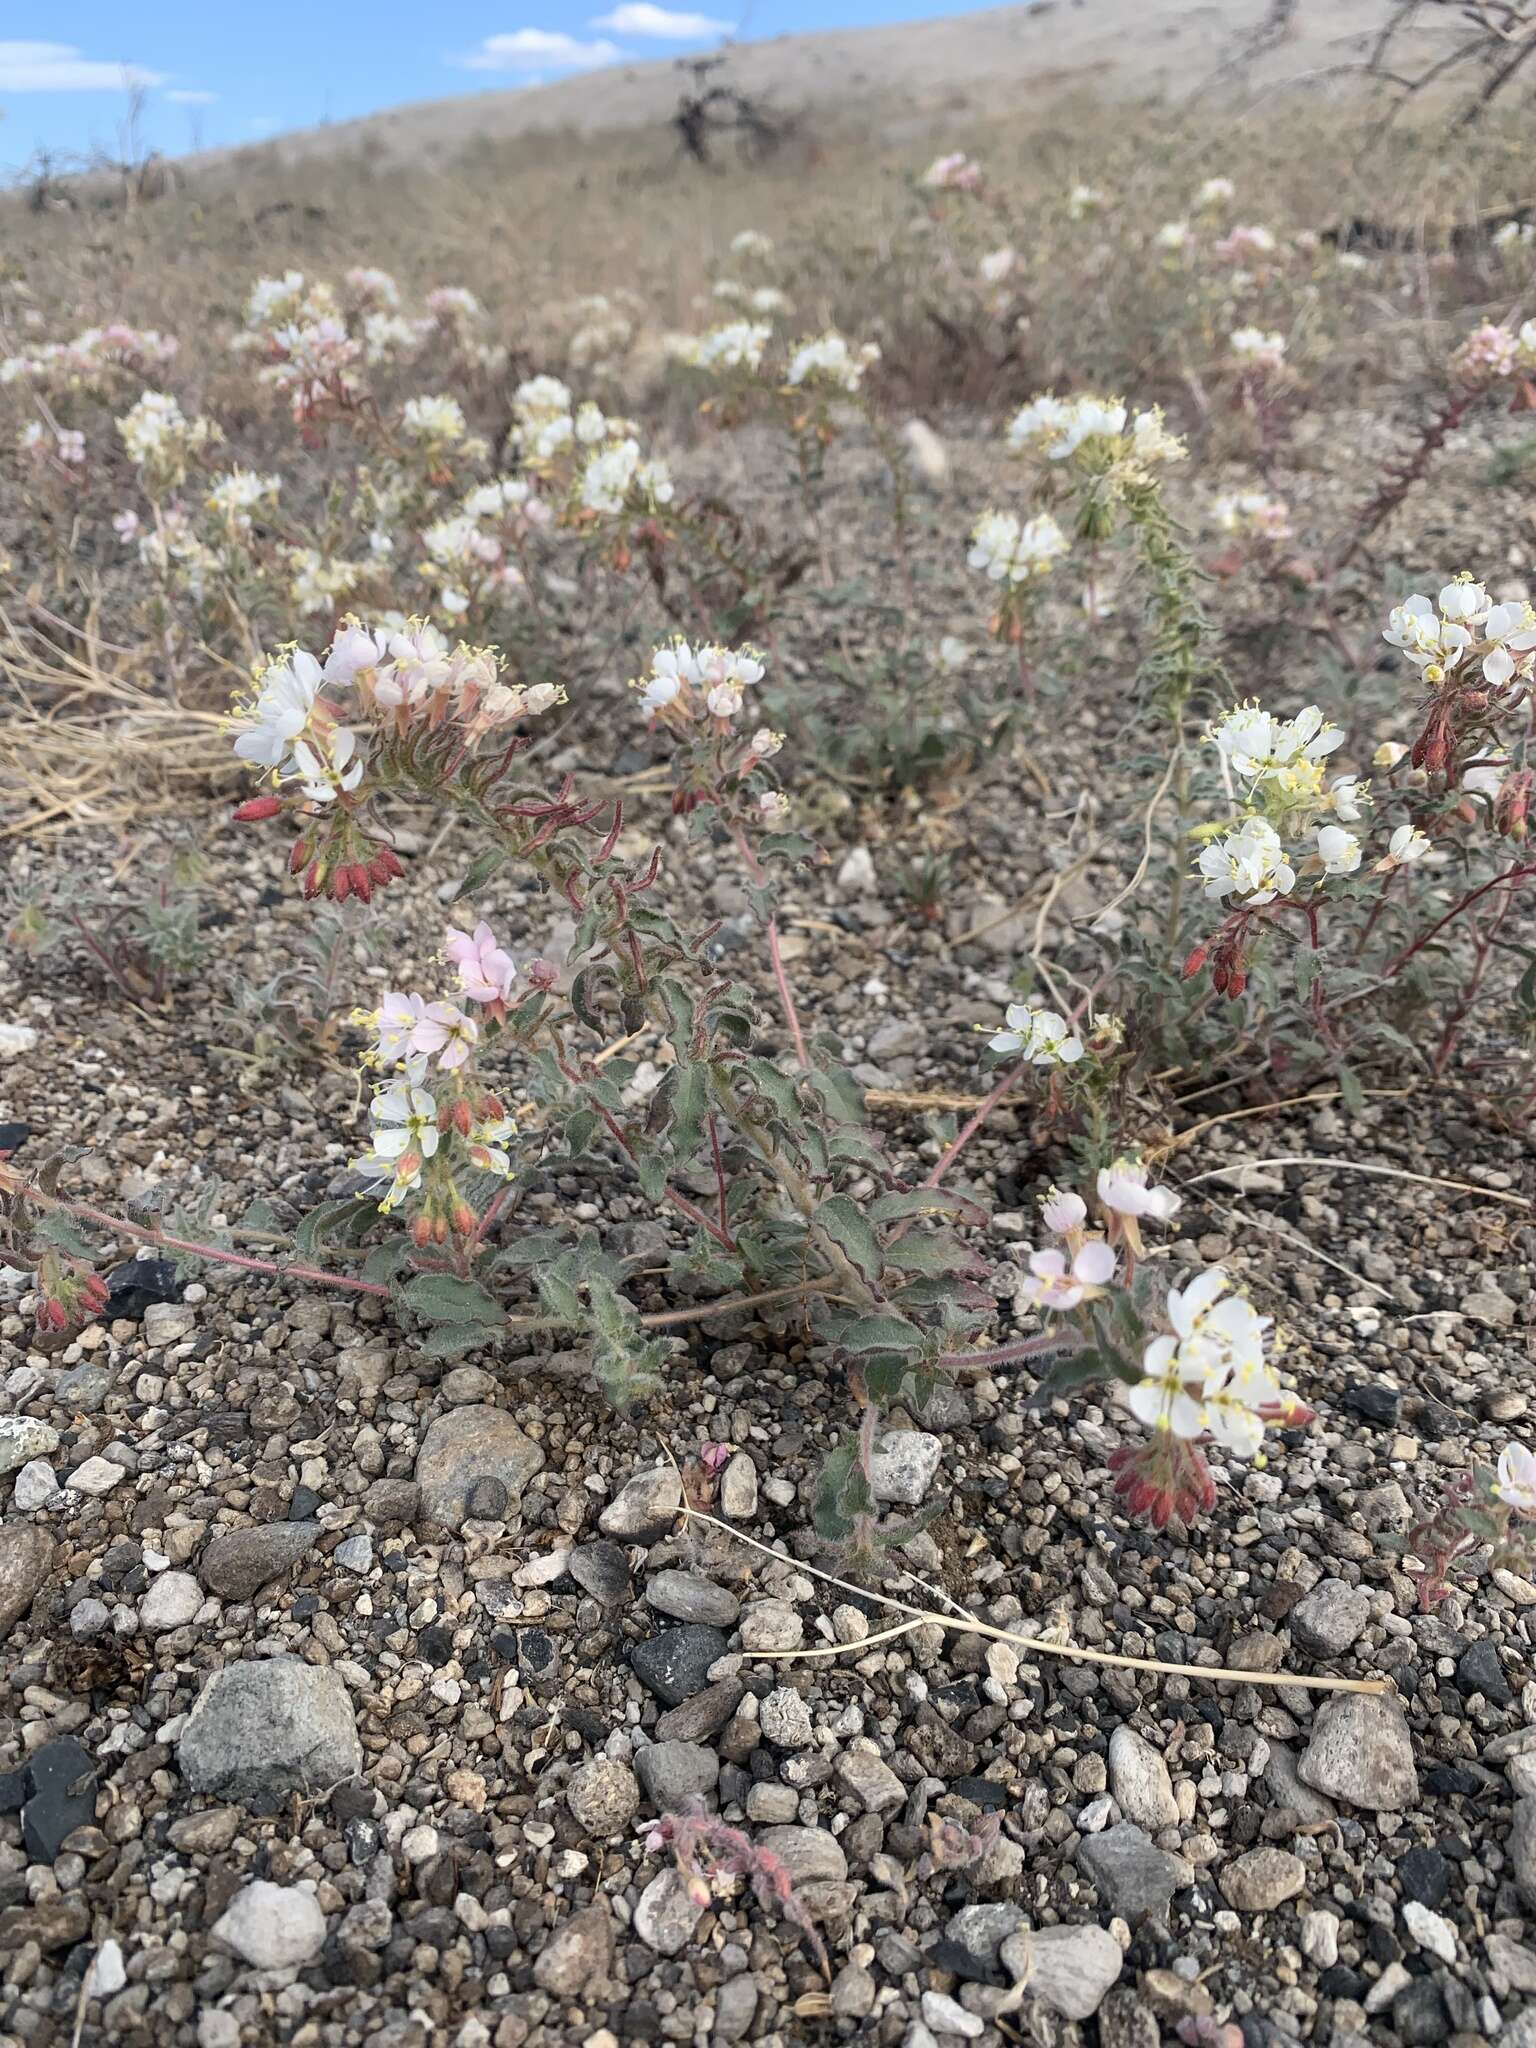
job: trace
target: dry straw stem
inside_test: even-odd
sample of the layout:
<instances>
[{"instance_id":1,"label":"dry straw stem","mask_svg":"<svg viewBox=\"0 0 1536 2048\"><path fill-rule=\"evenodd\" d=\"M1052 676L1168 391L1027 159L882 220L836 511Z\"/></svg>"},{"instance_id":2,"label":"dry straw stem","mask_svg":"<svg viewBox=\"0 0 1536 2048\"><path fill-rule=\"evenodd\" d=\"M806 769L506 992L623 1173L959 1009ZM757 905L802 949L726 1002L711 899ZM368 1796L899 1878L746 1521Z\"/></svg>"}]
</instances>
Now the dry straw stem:
<instances>
[{"instance_id":1,"label":"dry straw stem","mask_svg":"<svg viewBox=\"0 0 1536 2048\"><path fill-rule=\"evenodd\" d=\"M122 653L99 636L94 609L85 627L76 629L78 651L42 644L0 606L0 690L7 740L0 783L0 839L68 830L81 825L120 829L131 820L142 822L148 808L184 802L188 785L207 786L222 720L216 713L188 708L155 693L150 678L135 678L128 665L138 655L112 665L112 655Z\"/></svg>"},{"instance_id":2,"label":"dry straw stem","mask_svg":"<svg viewBox=\"0 0 1536 2048\"><path fill-rule=\"evenodd\" d=\"M1182 1185L1192 1188L1212 1179L1225 1178L1250 1170L1295 1166L1342 1173L1356 1173L1449 1189L1530 1210L1536 1208L1536 1201L1514 1192L1445 1177L1419 1174L1403 1169L1365 1162L1300 1155L1281 1155L1274 1157L1237 1161L1196 1175Z\"/></svg>"},{"instance_id":3,"label":"dry straw stem","mask_svg":"<svg viewBox=\"0 0 1536 2048\"><path fill-rule=\"evenodd\" d=\"M1288 1108L1340 1099L1343 1091L1336 1088L1325 1088L1271 1102L1248 1106L1199 1120L1149 1149L1145 1156L1149 1165L1187 1147L1200 1134L1239 1120L1274 1115ZM1370 1099L1400 1099L1417 1092L1414 1088L1366 1091ZM1241 1168L1225 1167L1217 1170L1222 1173L1238 1172Z\"/></svg>"},{"instance_id":4,"label":"dry straw stem","mask_svg":"<svg viewBox=\"0 0 1536 2048\"><path fill-rule=\"evenodd\" d=\"M1007 1643L1030 1656L1052 1656L1075 1662L1212 1681L1380 1695L1390 1690L1390 1681L1247 1671L1224 1667L1180 1664L1052 1642L987 1624L959 1609L951 1613L923 1608L852 1583L764 1543L689 1503L678 1461L663 1439L662 1449L679 1476L684 1523L701 1522L797 1572L805 1572L827 1584L908 1618L856 1643L757 1653L766 1661L793 1661L840 1657L847 1651L862 1653L875 1645L895 1641L926 1625ZM909 1572L909 1578L933 1598L955 1605L944 1592Z\"/></svg>"}]
</instances>

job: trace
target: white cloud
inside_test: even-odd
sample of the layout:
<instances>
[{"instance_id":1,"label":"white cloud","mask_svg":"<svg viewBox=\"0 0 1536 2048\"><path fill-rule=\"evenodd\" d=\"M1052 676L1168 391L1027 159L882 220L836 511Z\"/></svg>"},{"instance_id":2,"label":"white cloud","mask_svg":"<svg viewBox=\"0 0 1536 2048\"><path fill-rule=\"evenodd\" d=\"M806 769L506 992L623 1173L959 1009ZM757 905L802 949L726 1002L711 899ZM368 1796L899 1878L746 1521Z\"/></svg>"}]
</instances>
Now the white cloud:
<instances>
[{"instance_id":1,"label":"white cloud","mask_svg":"<svg viewBox=\"0 0 1536 2048\"><path fill-rule=\"evenodd\" d=\"M730 33L736 24L699 13L674 11L652 4L650 0L626 0L611 12L592 21L591 26L617 34L661 40L692 41Z\"/></svg>"},{"instance_id":2,"label":"white cloud","mask_svg":"<svg viewBox=\"0 0 1536 2048\"><path fill-rule=\"evenodd\" d=\"M617 45L607 40L583 41L562 32L527 28L487 37L475 52L449 60L463 69L516 72L526 77L555 72L594 69L614 62L624 55Z\"/></svg>"},{"instance_id":3,"label":"white cloud","mask_svg":"<svg viewBox=\"0 0 1536 2048\"><path fill-rule=\"evenodd\" d=\"M0 91L13 93L38 92L123 91L126 87L160 85L166 76L123 62L86 59L77 47L52 42L0 40Z\"/></svg>"},{"instance_id":4,"label":"white cloud","mask_svg":"<svg viewBox=\"0 0 1536 2048\"><path fill-rule=\"evenodd\" d=\"M170 103L185 106L199 107L214 104L219 96L212 91L197 89L168 89L163 96Z\"/></svg>"}]
</instances>

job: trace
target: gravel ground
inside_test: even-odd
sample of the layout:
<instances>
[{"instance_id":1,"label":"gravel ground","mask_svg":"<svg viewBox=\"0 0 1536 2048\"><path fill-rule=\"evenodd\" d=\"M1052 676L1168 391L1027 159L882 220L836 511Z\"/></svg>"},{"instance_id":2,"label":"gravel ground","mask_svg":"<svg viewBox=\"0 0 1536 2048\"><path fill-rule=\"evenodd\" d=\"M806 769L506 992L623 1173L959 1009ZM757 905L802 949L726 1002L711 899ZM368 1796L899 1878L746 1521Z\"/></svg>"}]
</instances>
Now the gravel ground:
<instances>
[{"instance_id":1,"label":"gravel ground","mask_svg":"<svg viewBox=\"0 0 1536 2048\"><path fill-rule=\"evenodd\" d=\"M183 1286L150 1264L119 1270L107 1318L61 1346L34 1337L23 1276L0 1285L0 2041L463 2044L870 2040L922 2048L963 2040L1109 2048L1367 2040L1536 2043L1536 1585L1495 1573L1425 1617L1388 1541L1447 1477L1526 1429L1535 1312L1531 1153L1465 1090L1386 1078L1359 1116L1330 1099L1206 1128L1169 1163L1186 1196L1173 1265L1224 1260L1287 1333L1286 1365L1319 1421L1278 1441L1268 1466L1221 1471L1218 1508L1186 1544L1130 1529L1114 1509L1103 1460L1127 1426L1091 1399L1027 1413L1025 1376L976 1377L892 1424L880 1458L888 1492L942 1506L905 1558L967 1610L997 1626L1176 1662L1392 1677L1383 1700L1095 1668L933 1625L870 1647L886 1611L810 1575L808 1487L849 1412L840 1372L792 1313L689 1326L664 1395L628 1421L596 1402L579 1357L515 1343L444 1368L378 1309L217 1266ZM1108 691L1029 743L1051 797L1009 756L912 804L825 805L833 856L792 889L785 945L812 1019L838 1031L869 1088L976 1092L973 1027L996 1020L1090 757L1125 716ZM0 1064L0 1110L24 1166L67 1144L77 1185L105 1207L199 1185L230 1219L262 1197L287 1221L333 1188L357 1144L358 1086L346 1044L310 1059L260 1057L226 1000L183 993L168 1016L134 1007L53 959L26 970L9 1012L37 1041ZM730 1878L696 1899L647 1839L655 1816L694 1797L781 1860L829 1950L830 1983L797 1930ZM209 930L254 982L283 964L304 913L278 886L276 848L223 832L209 812ZM1011 1328L1013 1252L1058 1161L1025 1100L995 1113L959 1176L993 1209L999 1329ZM668 1233L618 1177L534 1177L504 1228L574 1216L659 1255ZM424 976L461 843L422 841L367 977ZM707 1440L735 1447L715 1508L779 1559L679 1517L672 1467ZM672 853L690 906L725 918L724 943L752 945L736 881L680 841ZM893 857L926 845L952 861L943 923L926 927L892 883ZM501 881L482 905L522 954L561 943L539 899ZM977 639L975 589L941 557L922 562L932 627ZM1263 1098L1185 1076L1158 1113L1179 1129ZM912 1108L875 1111L898 1163L932 1161L939 1142ZM632 773L636 762L580 732L564 741L577 764ZM82 873L109 873L117 848L79 851ZM643 1306L668 1305L654 1272L635 1287ZM838 1646L835 1658L776 1662L804 1645ZM849 503L872 482L850 456Z\"/></svg>"}]
</instances>

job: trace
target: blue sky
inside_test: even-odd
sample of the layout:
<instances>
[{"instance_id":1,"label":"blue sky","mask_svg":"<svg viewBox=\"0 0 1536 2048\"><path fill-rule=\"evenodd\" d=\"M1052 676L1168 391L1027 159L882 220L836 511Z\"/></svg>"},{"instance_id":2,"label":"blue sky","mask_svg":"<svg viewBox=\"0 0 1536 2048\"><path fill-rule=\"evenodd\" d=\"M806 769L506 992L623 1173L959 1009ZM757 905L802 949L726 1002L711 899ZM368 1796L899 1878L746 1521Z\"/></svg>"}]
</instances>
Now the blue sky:
<instances>
[{"instance_id":1,"label":"blue sky","mask_svg":"<svg viewBox=\"0 0 1536 2048\"><path fill-rule=\"evenodd\" d=\"M118 0L9 0L0 27L0 170L15 173L40 147L63 153L118 147L126 106L125 76L136 75L147 90L142 140L167 152L235 144L328 120L343 120L409 101L529 85L616 61L663 58L708 48L733 31L743 39L967 12L976 0L664 0L438 0L426 9L411 0L148 0L128 9Z\"/></svg>"}]
</instances>

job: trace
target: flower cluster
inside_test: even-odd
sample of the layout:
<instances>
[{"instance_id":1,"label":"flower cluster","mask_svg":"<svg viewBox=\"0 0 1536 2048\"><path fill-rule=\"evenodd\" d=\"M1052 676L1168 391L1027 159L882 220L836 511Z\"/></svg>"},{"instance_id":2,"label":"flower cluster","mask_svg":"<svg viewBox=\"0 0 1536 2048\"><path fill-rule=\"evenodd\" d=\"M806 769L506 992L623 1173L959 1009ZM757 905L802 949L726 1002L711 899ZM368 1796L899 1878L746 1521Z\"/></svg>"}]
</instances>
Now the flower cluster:
<instances>
[{"instance_id":1,"label":"flower cluster","mask_svg":"<svg viewBox=\"0 0 1536 2048\"><path fill-rule=\"evenodd\" d=\"M989 1050L1002 1054L1016 1055L1039 1067L1051 1067L1076 1064L1084 1055L1084 1044L1067 1020L1054 1011L1016 1003L1006 1009L1004 1027L989 1039Z\"/></svg>"},{"instance_id":2,"label":"flower cluster","mask_svg":"<svg viewBox=\"0 0 1536 2048\"><path fill-rule=\"evenodd\" d=\"M1517 707L1536 674L1536 611L1524 600L1495 604L1483 585L1465 576L1443 587L1434 601L1417 592L1392 611L1383 637L1407 656L1430 693L1422 727L1410 751L1411 766L1428 772L1451 774L1484 752L1500 716ZM1512 779L1520 791L1505 828L1523 837L1529 773L1520 768Z\"/></svg>"},{"instance_id":3,"label":"flower cluster","mask_svg":"<svg viewBox=\"0 0 1536 2048\"><path fill-rule=\"evenodd\" d=\"M124 322L115 322L103 327L90 327L66 342L44 344L29 352L0 359L0 386L16 383L36 383L57 388L97 385L113 370L125 369L142 375L173 360L180 346L176 338L152 329L136 329Z\"/></svg>"},{"instance_id":4,"label":"flower cluster","mask_svg":"<svg viewBox=\"0 0 1536 2048\"><path fill-rule=\"evenodd\" d=\"M1031 453L1062 464L1074 458L1105 468L1118 461L1143 474L1150 466L1184 458L1184 444L1166 430L1161 409L1155 407L1132 414L1124 401L1085 395L1064 399L1048 393L1034 398L1017 412L1007 428L1006 443L1014 453Z\"/></svg>"},{"instance_id":5,"label":"flower cluster","mask_svg":"<svg viewBox=\"0 0 1536 2048\"><path fill-rule=\"evenodd\" d=\"M1451 360L1451 374L1472 390L1480 390L1505 379L1519 375L1528 377L1536 372L1536 318L1524 322L1518 330L1497 323L1485 322L1471 332Z\"/></svg>"},{"instance_id":6,"label":"flower cluster","mask_svg":"<svg viewBox=\"0 0 1536 2048\"><path fill-rule=\"evenodd\" d=\"M463 1003L395 990L385 993L377 1010L354 1017L371 1032L363 1064L386 1077L370 1101L371 1149L354 1163L385 1214L417 1197L411 1232L418 1245L477 1236L481 1214L460 1182L470 1173L510 1177L512 1170L507 1144L517 1128L497 1097L480 1087L468 1071L484 1027L503 1022L518 973L514 961L483 921L472 933L449 929L444 952L456 967Z\"/></svg>"},{"instance_id":7,"label":"flower cluster","mask_svg":"<svg viewBox=\"0 0 1536 2048\"><path fill-rule=\"evenodd\" d=\"M219 428L204 416L188 420L177 400L168 394L147 389L133 407L117 421L117 430L131 459L143 474L146 488L154 496L181 483L193 458L223 438Z\"/></svg>"},{"instance_id":8,"label":"flower cluster","mask_svg":"<svg viewBox=\"0 0 1536 2048\"><path fill-rule=\"evenodd\" d=\"M699 369L715 374L739 370L755 373L761 366L772 332L767 323L740 320L717 327L688 344L686 360Z\"/></svg>"},{"instance_id":9,"label":"flower cluster","mask_svg":"<svg viewBox=\"0 0 1536 2048\"><path fill-rule=\"evenodd\" d=\"M837 331L829 331L821 336L801 343L791 357L785 380L788 387L823 386L851 394L859 389L868 370L880 360L881 350L872 342L855 347Z\"/></svg>"},{"instance_id":10,"label":"flower cluster","mask_svg":"<svg viewBox=\"0 0 1536 2048\"><path fill-rule=\"evenodd\" d=\"M958 151L939 156L931 163L918 180L919 186L929 190L957 190L969 193L978 192L984 183L984 175L980 166L963 152Z\"/></svg>"},{"instance_id":11,"label":"flower cluster","mask_svg":"<svg viewBox=\"0 0 1536 2048\"><path fill-rule=\"evenodd\" d=\"M1259 490L1220 495L1213 503L1212 516L1219 531L1266 542L1280 542L1292 537L1290 507L1283 498Z\"/></svg>"},{"instance_id":12,"label":"flower cluster","mask_svg":"<svg viewBox=\"0 0 1536 2048\"><path fill-rule=\"evenodd\" d=\"M759 653L750 649L734 650L715 645L692 646L681 638L654 652L649 676L633 680L629 686L639 692L641 709L678 729L701 720L716 720L723 731L742 711L746 691L760 682L766 669Z\"/></svg>"},{"instance_id":13,"label":"flower cluster","mask_svg":"<svg viewBox=\"0 0 1536 2048\"><path fill-rule=\"evenodd\" d=\"M1229 337L1229 350L1232 361L1241 371L1271 373L1283 370L1286 360L1286 339L1281 333L1248 326L1234 330Z\"/></svg>"},{"instance_id":14,"label":"flower cluster","mask_svg":"<svg viewBox=\"0 0 1536 2048\"><path fill-rule=\"evenodd\" d=\"M992 510L983 514L973 529L967 564L985 574L990 580L1016 587L1042 579L1069 549L1069 543L1055 519L1047 512L1022 522L1015 514Z\"/></svg>"},{"instance_id":15,"label":"flower cluster","mask_svg":"<svg viewBox=\"0 0 1536 2048\"><path fill-rule=\"evenodd\" d=\"M1126 1406L1147 1427L1190 1441L1206 1438L1242 1457L1253 1458L1261 1447L1266 1422L1288 1420L1295 1408L1265 1356L1265 1341L1272 1319L1259 1315L1245 1297L1231 1292L1228 1273L1220 1265L1205 1270L1184 1288L1170 1288L1166 1306L1172 1333L1157 1336L1145 1348L1142 1379L1127 1391Z\"/></svg>"}]
</instances>

